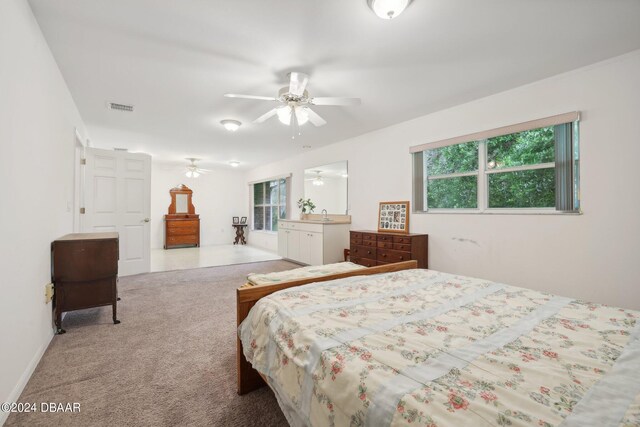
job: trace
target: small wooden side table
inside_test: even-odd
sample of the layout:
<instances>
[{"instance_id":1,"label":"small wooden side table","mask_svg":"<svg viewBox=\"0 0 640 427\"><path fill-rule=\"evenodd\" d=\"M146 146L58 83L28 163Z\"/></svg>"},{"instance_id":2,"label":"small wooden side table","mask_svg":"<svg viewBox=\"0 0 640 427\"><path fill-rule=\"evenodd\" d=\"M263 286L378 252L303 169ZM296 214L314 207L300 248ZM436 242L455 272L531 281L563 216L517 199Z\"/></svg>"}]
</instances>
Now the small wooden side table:
<instances>
[{"instance_id":1,"label":"small wooden side table","mask_svg":"<svg viewBox=\"0 0 640 427\"><path fill-rule=\"evenodd\" d=\"M247 226L247 224L233 224L231 225L235 228L236 234L233 244L239 244L245 245L246 243L246 239L244 233L244 231Z\"/></svg>"}]
</instances>

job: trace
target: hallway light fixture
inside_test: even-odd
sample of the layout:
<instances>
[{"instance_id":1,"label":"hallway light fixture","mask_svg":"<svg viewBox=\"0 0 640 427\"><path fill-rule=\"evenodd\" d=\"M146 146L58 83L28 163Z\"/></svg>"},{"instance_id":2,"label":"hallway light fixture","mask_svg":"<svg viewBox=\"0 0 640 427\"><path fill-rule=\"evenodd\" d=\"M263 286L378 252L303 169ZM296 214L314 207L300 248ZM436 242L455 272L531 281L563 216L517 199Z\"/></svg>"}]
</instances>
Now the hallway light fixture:
<instances>
[{"instance_id":1,"label":"hallway light fixture","mask_svg":"<svg viewBox=\"0 0 640 427\"><path fill-rule=\"evenodd\" d=\"M237 168L240 164L240 162L236 161L232 161L228 163L230 164L230 165L235 168L236 166Z\"/></svg>"},{"instance_id":2,"label":"hallway light fixture","mask_svg":"<svg viewBox=\"0 0 640 427\"><path fill-rule=\"evenodd\" d=\"M412 0L367 0L368 5L376 15L382 19L389 20L393 19L399 15L405 10Z\"/></svg>"},{"instance_id":3,"label":"hallway light fixture","mask_svg":"<svg viewBox=\"0 0 640 427\"><path fill-rule=\"evenodd\" d=\"M242 123L240 121L228 119L225 119L220 122L224 127L227 131L234 132L238 130Z\"/></svg>"}]
</instances>

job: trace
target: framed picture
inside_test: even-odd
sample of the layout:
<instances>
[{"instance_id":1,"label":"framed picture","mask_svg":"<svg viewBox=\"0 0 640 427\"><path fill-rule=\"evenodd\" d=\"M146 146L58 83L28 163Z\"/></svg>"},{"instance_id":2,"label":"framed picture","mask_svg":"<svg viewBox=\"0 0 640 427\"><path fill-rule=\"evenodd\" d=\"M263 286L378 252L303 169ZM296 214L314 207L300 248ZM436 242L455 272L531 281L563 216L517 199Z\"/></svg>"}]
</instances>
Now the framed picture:
<instances>
[{"instance_id":1,"label":"framed picture","mask_svg":"<svg viewBox=\"0 0 640 427\"><path fill-rule=\"evenodd\" d=\"M236 225L234 224L238 224L240 223L239 218L240 217L235 217L234 215L233 220L233 224Z\"/></svg>"},{"instance_id":2,"label":"framed picture","mask_svg":"<svg viewBox=\"0 0 640 427\"><path fill-rule=\"evenodd\" d=\"M378 232L409 233L409 221L410 201L393 201L391 202L380 202L379 206L378 227Z\"/></svg>"},{"instance_id":3,"label":"framed picture","mask_svg":"<svg viewBox=\"0 0 640 427\"><path fill-rule=\"evenodd\" d=\"M240 224L247 224L247 217L242 217L240 221Z\"/></svg>"}]
</instances>

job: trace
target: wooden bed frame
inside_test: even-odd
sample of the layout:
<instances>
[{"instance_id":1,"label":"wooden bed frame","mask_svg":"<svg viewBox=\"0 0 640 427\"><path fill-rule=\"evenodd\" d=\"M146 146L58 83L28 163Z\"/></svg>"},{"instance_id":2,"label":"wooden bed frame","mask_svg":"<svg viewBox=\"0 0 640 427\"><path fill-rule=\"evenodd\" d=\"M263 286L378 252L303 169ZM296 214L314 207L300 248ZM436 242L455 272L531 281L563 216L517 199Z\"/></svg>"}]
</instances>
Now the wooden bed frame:
<instances>
[{"instance_id":1,"label":"wooden bed frame","mask_svg":"<svg viewBox=\"0 0 640 427\"><path fill-rule=\"evenodd\" d=\"M333 280L355 276L370 275L393 272L417 268L417 261L413 260L393 264L389 264L342 273L313 278L309 278L270 285L257 286L241 288L237 289L237 327L246 318L250 310L256 303L261 298L281 290L306 284ZM237 394L243 395L266 385L264 378L256 371L246 359L242 350L242 344L239 338L237 338L237 355L236 359L237 367Z\"/></svg>"}]
</instances>

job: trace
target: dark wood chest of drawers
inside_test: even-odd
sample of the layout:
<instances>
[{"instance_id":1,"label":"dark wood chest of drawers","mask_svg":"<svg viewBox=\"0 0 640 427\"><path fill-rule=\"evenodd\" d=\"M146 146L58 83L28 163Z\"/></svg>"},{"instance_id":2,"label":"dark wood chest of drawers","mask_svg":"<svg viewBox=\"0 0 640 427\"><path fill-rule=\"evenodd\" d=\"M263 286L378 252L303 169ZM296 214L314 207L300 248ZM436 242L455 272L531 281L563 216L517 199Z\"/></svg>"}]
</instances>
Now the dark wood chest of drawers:
<instances>
[{"instance_id":1,"label":"dark wood chest of drawers","mask_svg":"<svg viewBox=\"0 0 640 427\"><path fill-rule=\"evenodd\" d=\"M165 241L164 248L167 249L177 247L193 246L200 247L200 220L198 214L171 214L169 215L165 215Z\"/></svg>"},{"instance_id":2,"label":"dark wood chest of drawers","mask_svg":"<svg viewBox=\"0 0 640 427\"><path fill-rule=\"evenodd\" d=\"M424 234L415 234L383 233L372 231L350 231L350 251L351 261L357 264L369 267L380 265L411 260L416 260L418 263L418 268L428 268L428 235Z\"/></svg>"},{"instance_id":3,"label":"dark wood chest of drawers","mask_svg":"<svg viewBox=\"0 0 640 427\"><path fill-rule=\"evenodd\" d=\"M113 323L119 323L116 317L117 299L117 285L119 250L119 238L118 233L77 233L64 236L54 241L51 246L52 260L52 280L54 284L54 299L56 322L58 333L64 333L61 324L61 317L63 312L96 307L112 305Z\"/></svg>"}]
</instances>

